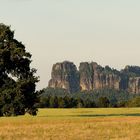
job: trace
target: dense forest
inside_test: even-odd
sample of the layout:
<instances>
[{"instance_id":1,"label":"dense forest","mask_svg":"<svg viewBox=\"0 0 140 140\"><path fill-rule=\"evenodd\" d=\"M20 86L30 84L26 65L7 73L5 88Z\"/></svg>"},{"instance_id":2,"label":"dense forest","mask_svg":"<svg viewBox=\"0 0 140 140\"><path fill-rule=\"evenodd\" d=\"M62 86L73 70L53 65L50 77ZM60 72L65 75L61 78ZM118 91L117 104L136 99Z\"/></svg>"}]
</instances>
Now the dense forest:
<instances>
[{"instance_id":1,"label":"dense forest","mask_svg":"<svg viewBox=\"0 0 140 140\"><path fill-rule=\"evenodd\" d=\"M67 90L58 88L56 89L51 88L47 88L42 90L42 94L40 96L40 102L38 105L38 107L43 108L81 108L81 107L85 108L104 107L140 107L140 98L139 96L140 94L134 94L124 91L119 91L112 89L104 89L93 91L89 91L74 93L68 93Z\"/></svg>"}]
</instances>

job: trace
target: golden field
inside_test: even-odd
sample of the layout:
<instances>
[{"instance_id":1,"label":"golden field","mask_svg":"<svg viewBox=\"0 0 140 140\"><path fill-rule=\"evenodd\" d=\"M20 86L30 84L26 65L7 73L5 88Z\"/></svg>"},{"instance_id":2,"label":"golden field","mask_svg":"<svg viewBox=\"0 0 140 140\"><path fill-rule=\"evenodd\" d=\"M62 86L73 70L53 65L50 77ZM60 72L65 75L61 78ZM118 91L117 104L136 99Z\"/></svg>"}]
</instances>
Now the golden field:
<instances>
[{"instance_id":1,"label":"golden field","mask_svg":"<svg viewBox=\"0 0 140 140\"><path fill-rule=\"evenodd\" d=\"M86 109L39 109L38 115L34 117L28 115L15 117L4 117L0 118L0 140L140 140L140 108L117 108L99 109L93 108L95 109Z\"/></svg>"}]
</instances>

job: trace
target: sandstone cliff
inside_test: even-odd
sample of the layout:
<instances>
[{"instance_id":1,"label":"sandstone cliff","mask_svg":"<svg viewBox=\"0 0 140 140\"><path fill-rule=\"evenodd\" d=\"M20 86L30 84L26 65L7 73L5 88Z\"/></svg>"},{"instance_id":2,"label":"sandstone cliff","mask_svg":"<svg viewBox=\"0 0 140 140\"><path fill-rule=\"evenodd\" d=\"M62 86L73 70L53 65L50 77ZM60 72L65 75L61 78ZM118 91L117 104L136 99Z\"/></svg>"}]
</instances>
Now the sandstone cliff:
<instances>
[{"instance_id":1,"label":"sandstone cliff","mask_svg":"<svg viewBox=\"0 0 140 140\"><path fill-rule=\"evenodd\" d=\"M121 90L125 90L132 93L140 93L140 67L132 66L126 66L124 70L118 71L114 69L112 69L108 66L103 67L99 65L95 62L87 63L89 62L84 62L80 63L79 69L78 71L76 67L72 62L64 61L66 62L58 63L54 64L52 70L51 76L51 80L49 82L48 87L55 88L62 88L68 90L71 94L71 92L84 91L84 90L89 91L94 90L107 88L112 89Z\"/></svg>"},{"instance_id":2,"label":"sandstone cliff","mask_svg":"<svg viewBox=\"0 0 140 140\"><path fill-rule=\"evenodd\" d=\"M51 77L53 78L49 81L49 85L48 86L52 88L61 88L66 89L70 92L75 92L79 91L79 75L76 67L73 63L65 61L66 62L54 64L52 70Z\"/></svg>"},{"instance_id":3,"label":"sandstone cliff","mask_svg":"<svg viewBox=\"0 0 140 140\"><path fill-rule=\"evenodd\" d=\"M140 67L136 66L126 66L122 72L125 73L123 74L127 76L127 82L123 82L123 83L127 83L127 91L133 93L140 93Z\"/></svg>"},{"instance_id":4,"label":"sandstone cliff","mask_svg":"<svg viewBox=\"0 0 140 140\"><path fill-rule=\"evenodd\" d=\"M98 64L94 62L90 63L84 62L86 63L80 63L79 71L80 75L80 84L81 90L91 90L98 89L109 88L119 90L120 80L120 78L118 74L117 75L117 71L113 70L107 66L104 68L99 65Z\"/></svg>"},{"instance_id":5,"label":"sandstone cliff","mask_svg":"<svg viewBox=\"0 0 140 140\"><path fill-rule=\"evenodd\" d=\"M128 87L128 91L132 93L140 93L140 77L130 77L129 80Z\"/></svg>"}]
</instances>

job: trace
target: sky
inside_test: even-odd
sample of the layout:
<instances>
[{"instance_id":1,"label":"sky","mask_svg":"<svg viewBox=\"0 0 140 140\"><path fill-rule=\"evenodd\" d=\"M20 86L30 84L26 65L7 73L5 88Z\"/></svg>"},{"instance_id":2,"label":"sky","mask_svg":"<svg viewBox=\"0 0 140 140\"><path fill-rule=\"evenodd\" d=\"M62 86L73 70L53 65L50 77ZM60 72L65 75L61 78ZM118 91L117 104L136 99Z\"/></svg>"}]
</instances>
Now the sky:
<instances>
[{"instance_id":1,"label":"sky","mask_svg":"<svg viewBox=\"0 0 140 140\"><path fill-rule=\"evenodd\" d=\"M40 76L40 81L37 86L37 89L41 89L47 87L49 78L51 77L51 69L53 64L57 62L61 62L66 60L74 62L78 67L80 62L89 62L93 61L103 66L108 65L119 70L123 68L127 65L136 65L140 66L140 17L140 0L0 0L0 23L3 23L7 25L11 25L11 29L15 31L15 38L20 41L26 46L26 50L32 54L32 67L37 68L37 75Z\"/></svg>"}]
</instances>

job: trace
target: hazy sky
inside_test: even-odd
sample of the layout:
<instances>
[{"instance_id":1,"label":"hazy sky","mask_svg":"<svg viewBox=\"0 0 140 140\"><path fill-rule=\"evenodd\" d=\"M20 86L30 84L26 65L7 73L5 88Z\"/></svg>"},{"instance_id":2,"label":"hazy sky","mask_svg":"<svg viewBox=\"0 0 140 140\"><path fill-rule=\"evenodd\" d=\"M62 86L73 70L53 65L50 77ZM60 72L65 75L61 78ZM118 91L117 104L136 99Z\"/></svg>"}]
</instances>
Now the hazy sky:
<instances>
[{"instance_id":1,"label":"hazy sky","mask_svg":"<svg viewBox=\"0 0 140 140\"><path fill-rule=\"evenodd\" d=\"M39 89L46 87L51 74L51 68L54 63L59 62L66 60L72 61L78 66L79 62L84 61L95 61L102 65L109 65L114 68L120 69L127 65L140 65L140 0L0 0L0 22L11 26L12 30L15 30L15 38L22 42L26 45L26 49L33 54L32 61L33 59L32 67L38 68L38 73L37 73L40 77L40 82L38 85Z\"/></svg>"}]
</instances>

